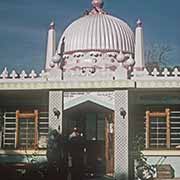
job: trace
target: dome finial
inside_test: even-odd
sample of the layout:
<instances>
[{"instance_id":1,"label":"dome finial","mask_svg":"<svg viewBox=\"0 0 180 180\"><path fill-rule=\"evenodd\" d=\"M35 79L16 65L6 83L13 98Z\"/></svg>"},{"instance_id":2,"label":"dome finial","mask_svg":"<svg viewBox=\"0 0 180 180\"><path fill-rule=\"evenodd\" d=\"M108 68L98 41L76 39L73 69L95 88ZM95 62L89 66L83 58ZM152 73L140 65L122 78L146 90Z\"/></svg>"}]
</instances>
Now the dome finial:
<instances>
[{"instance_id":1,"label":"dome finial","mask_svg":"<svg viewBox=\"0 0 180 180\"><path fill-rule=\"evenodd\" d=\"M53 20L50 24L49 29L55 29L55 24Z\"/></svg>"},{"instance_id":2,"label":"dome finial","mask_svg":"<svg viewBox=\"0 0 180 180\"><path fill-rule=\"evenodd\" d=\"M103 8L104 3L103 0L92 0L92 4L94 8Z\"/></svg>"},{"instance_id":3,"label":"dome finial","mask_svg":"<svg viewBox=\"0 0 180 180\"><path fill-rule=\"evenodd\" d=\"M107 14L103 9L104 2L102 1L104 0L92 0L92 3L93 9L87 14L92 15L103 14Z\"/></svg>"},{"instance_id":4,"label":"dome finial","mask_svg":"<svg viewBox=\"0 0 180 180\"><path fill-rule=\"evenodd\" d=\"M137 27L142 27L142 22L139 17L136 23L137 25Z\"/></svg>"}]
</instances>

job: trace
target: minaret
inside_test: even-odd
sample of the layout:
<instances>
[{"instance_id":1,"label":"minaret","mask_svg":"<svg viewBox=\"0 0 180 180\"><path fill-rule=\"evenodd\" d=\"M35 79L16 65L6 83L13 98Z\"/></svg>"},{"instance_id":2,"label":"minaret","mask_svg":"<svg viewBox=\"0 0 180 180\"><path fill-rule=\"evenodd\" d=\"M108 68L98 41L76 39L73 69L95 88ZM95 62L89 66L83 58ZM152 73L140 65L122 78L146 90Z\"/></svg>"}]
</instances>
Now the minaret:
<instances>
[{"instance_id":1,"label":"minaret","mask_svg":"<svg viewBox=\"0 0 180 180\"><path fill-rule=\"evenodd\" d=\"M135 33L135 64L134 69L138 71L142 71L143 70L145 66L144 57L144 43L143 32L142 23L140 19L138 19L137 24L136 30Z\"/></svg>"},{"instance_id":2,"label":"minaret","mask_svg":"<svg viewBox=\"0 0 180 180\"><path fill-rule=\"evenodd\" d=\"M55 54L56 48L56 38L55 23L53 22L51 22L48 32L47 46L46 53L46 59L45 70L47 71L51 69L50 63L51 65L52 58Z\"/></svg>"}]
</instances>

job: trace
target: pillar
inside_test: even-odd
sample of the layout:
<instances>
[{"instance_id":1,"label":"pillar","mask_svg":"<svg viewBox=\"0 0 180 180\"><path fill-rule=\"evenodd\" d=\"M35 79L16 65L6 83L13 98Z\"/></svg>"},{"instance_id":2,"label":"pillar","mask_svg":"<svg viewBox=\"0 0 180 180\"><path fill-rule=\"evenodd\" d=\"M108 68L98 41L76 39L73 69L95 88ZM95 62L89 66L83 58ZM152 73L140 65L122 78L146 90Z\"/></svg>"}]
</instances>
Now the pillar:
<instances>
[{"instance_id":1,"label":"pillar","mask_svg":"<svg viewBox=\"0 0 180 180\"><path fill-rule=\"evenodd\" d=\"M128 90L118 90L116 91L115 92L115 152L114 150L115 158L115 179L120 180L128 180L129 174L129 142L128 144L129 138L129 133L128 126L129 128L128 117Z\"/></svg>"},{"instance_id":2,"label":"pillar","mask_svg":"<svg viewBox=\"0 0 180 180\"><path fill-rule=\"evenodd\" d=\"M62 133L62 126L63 110L63 91L50 91L49 94L49 130L57 129L57 131L59 126L60 126L60 130L59 128L60 133Z\"/></svg>"},{"instance_id":3,"label":"pillar","mask_svg":"<svg viewBox=\"0 0 180 180\"><path fill-rule=\"evenodd\" d=\"M135 33L135 64L134 69L136 69L138 71L143 71L144 67L145 67L144 54L144 41L143 30L142 23L139 19L137 22L137 25Z\"/></svg>"}]
</instances>

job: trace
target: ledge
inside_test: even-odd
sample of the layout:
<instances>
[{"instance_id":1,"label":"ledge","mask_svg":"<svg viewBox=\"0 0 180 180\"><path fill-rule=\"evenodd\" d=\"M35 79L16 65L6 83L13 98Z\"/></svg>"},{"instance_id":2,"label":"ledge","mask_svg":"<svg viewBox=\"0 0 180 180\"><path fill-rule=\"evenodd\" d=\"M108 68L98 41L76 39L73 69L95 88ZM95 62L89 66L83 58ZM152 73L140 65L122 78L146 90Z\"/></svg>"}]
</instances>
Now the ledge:
<instances>
[{"instance_id":1,"label":"ledge","mask_svg":"<svg viewBox=\"0 0 180 180\"><path fill-rule=\"evenodd\" d=\"M180 180L180 178L176 178L166 179L168 178L164 179L160 178L156 178L153 180Z\"/></svg>"},{"instance_id":2,"label":"ledge","mask_svg":"<svg viewBox=\"0 0 180 180\"><path fill-rule=\"evenodd\" d=\"M176 178L166 179L158 178L153 179L156 180L180 180L180 178Z\"/></svg>"},{"instance_id":3,"label":"ledge","mask_svg":"<svg viewBox=\"0 0 180 180\"><path fill-rule=\"evenodd\" d=\"M68 90L68 89L72 90L73 89L109 89L128 88L134 88L135 86L135 82L132 80L121 80L93 81L32 81L26 81L28 82L22 81L24 82L16 81L11 81L13 80L5 82L0 82L0 90L34 90L49 89L53 90L60 89L64 90L64 89Z\"/></svg>"},{"instance_id":4,"label":"ledge","mask_svg":"<svg viewBox=\"0 0 180 180\"><path fill-rule=\"evenodd\" d=\"M136 80L136 87L139 88L180 88L180 81L176 79L171 79L167 80L169 79L157 80L151 80L153 79L149 80L148 79L146 80Z\"/></svg>"},{"instance_id":5,"label":"ledge","mask_svg":"<svg viewBox=\"0 0 180 180\"><path fill-rule=\"evenodd\" d=\"M0 155L46 155L46 150L10 150L0 149Z\"/></svg>"},{"instance_id":6,"label":"ledge","mask_svg":"<svg viewBox=\"0 0 180 180\"><path fill-rule=\"evenodd\" d=\"M141 152L146 156L180 156L180 149L176 149L178 150L145 150Z\"/></svg>"}]
</instances>

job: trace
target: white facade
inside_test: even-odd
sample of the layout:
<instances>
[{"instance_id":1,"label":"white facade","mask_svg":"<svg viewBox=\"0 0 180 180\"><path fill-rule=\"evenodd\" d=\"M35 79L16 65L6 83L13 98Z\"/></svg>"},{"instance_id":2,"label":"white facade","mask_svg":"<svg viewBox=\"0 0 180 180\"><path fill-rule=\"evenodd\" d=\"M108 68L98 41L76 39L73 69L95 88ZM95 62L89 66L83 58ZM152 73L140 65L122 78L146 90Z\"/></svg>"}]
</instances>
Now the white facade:
<instances>
[{"instance_id":1,"label":"white facade","mask_svg":"<svg viewBox=\"0 0 180 180\"><path fill-rule=\"evenodd\" d=\"M111 128L109 134L113 135L114 141L108 144L113 152L109 158L113 161L105 163L112 163L113 171L112 176L124 180L132 178L134 174L133 169L133 159L132 155L133 137L138 132L144 133L144 117L145 113L148 108L153 111L163 111L167 105L171 109L177 109L180 102L178 99L180 86L180 71L176 68L171 71L166 68L162 71L155 69L151 73L145 68L144 55L144 43L142 23L138 20L136 29L132 30L127 23L117 18L107 14L103 9L103 2L100 0L92 0L93 9L86 14L73 22L63 33L57 47L56 46L56 35L54 23L51 24L48 33L45 68L40 74L33 70L28 74L23 70L20 72L13 71L8 73L8 68L4 69L0 76L0 96L2 101L0 108L3 114L7 109L24 108L39 108L42 115L41 109L47 109L49 116L48 126L52 129L56 129L60 126L60 132L66 131L69 122L74 123L73 118L77 118L77 123L79 123L79 119L83 118L85 113L91 112L109 114L113 116L112 120L107 120ZM175 168L176 176L180 176L180 172L178 168L179 159L176 160L172 157L178 157L180 154L178 144L172 148L166 148L160 152L156 149L144 149L144 155L153 157L148 159L152 162L162 156L167 156L169 160L166 161ZM55 107L60 113L58 119L53 113ZM45 151L38 150L38 154L45 155ZM151 99L151 95L157 97L161 98L157 100ZM8 152L0 149L0 154L5 154ZM127 113L123 116L121 113L122 108ZM25 152L17 149L15 151L22 154ZM7 151L13 155L14 151ZM171 97L166 101L165 97ZM15 130L13 134L18 134ZM32 155L32 150L28 152ZM43 119L43 115L39 116ZM41 136L39 133L39 140Z\"/></svg>"}]
</instances>

